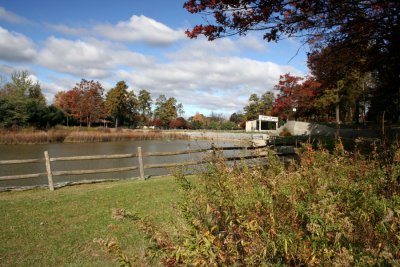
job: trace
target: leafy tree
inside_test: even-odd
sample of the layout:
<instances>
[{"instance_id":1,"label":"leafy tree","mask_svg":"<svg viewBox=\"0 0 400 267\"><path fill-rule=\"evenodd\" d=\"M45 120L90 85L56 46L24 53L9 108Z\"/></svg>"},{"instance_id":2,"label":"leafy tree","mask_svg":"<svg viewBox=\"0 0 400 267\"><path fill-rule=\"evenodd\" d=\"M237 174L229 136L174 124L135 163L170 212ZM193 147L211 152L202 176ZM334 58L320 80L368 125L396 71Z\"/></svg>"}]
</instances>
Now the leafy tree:
<instances>
[{"instance_id":1,"label":"leafy tree","mask_svg":"<svg viewBox=\"0 0 400 267\"><path fill-rule=\"evenodd\" d=\"M160 120L162 129L163 128L168 128L170 122L178 117L178 111L181 113L183 110L182 105L177 103L176 99L172 97L168 98L168 99L162 94L156 99L154 115L156 119Z\"/></svg>"},{"instance_id":2,"label":"leafy tree","mask_svg":"<svg viewBox=\"0 0 400 267\"><path fill-rule=\"evenodd\" d=\"M89 81L82 78L81 82L76 84L75 87L67 91L60 92L55 95L54 104L55 106L63 111L67 118L67 125L68 123L68 118L71 117L78 121L80 126L81 126L84 121L89 128L92 123L97 123L105 119L107 115L104 103L104 97L103 99L104 90L102 86L99 82Z\"/></svg>"},{"instance_id":3,"label":"leafy tree","mask_svg":"<svg viewBox=\"0 0 400 267\"><path fill-rule=\"evenodd\" d=\"M205 35L210 40L235 34L244 35L250 31L264 31L264 39L271 41L276 41L286 37L299 36L315 46L331 42L343 42L347 40L357 41L388 39L398 30L398 16L400 9L400 3L396 1L375 1L371 0L363 1L342 0L334 1L327 1L319 0L315 1L251 0L247 1L233 0L187 0L183 6L191 13L199 13L213 18L208 25L196 25L193 29L186 32L190 38L195 38L199 35Z\"/></svg>"},{"instance_id":4,"label":"leafy tree","mask_svg":"<svg viewBox=\"0 0 400 267\"><path fill-rule=\"evenodd\" d=\"M211 112L211 113L208 118L210 122L215 122L219 124L223 122L225 120L222 114L223 113L219 113Z\"/></svg>"},{"instance_id":5,"label":"leafy tree","mask_svg":"<svg viewBox=\"0 0 400 267\"><path fill-rule=\"evenodd\" d=\"M194 121L190 121L190 129L196 130L203 129L205 128L204 124L202 122L195 120Z\"/></svg>"},{"instance_id":6,"label":"leafy tree","mask_svg":"<svg viewBox=\"0 0 400 267\"><path fill-rule=\"evenodd\" d=\"M191 128L194 129L204 129L208 127L209 125L209 120L202 114L197 112L194 116L190 118Z\"/></svg>"},{"instance_id":7,"label":"leafy tree","mask_svg":"<svg viewBox=\"0 0 400 267\"><path fill-rule=\"evenodd\" d=\"M121 81L116 84L116 86L109 91L106 95L105 106L107 110L109 115L113 117L115 121L115 128L118 128L119 123L123 125L125 121L126 122L132 119L136 113L137 103L138 102L133 92L134 91L128 92L128 87L124 81Z\"/></svg>"},{"instance_id":8,"label":"leafy tree","mask_svg":"<svg viewBox=\"0 0 400 267\"><path fill-rule=\"evenodd\" d=\"M275 95L272 92L268 91L263 94L260 99L259 108L260 114L264 115L268 115L271 113L275 99Z\"/></svg>"},{"instance_id":9,"label":"leafy tree","mask_svg":"<svg viewBox=\"0 0 400 267\"><path fill-rule=\"evenodd\" d=\"M67 126L69 126L70 119L73 119L80 122L78 123L81 124L81 119L82 117L80 112L80 108L79 106L82 100L81 99L81 93L79 90L75 90L71 89L72 90L65 91L61 91L56 94L54 98L54 106L61 110L65 114Z\"/></svg>"},{"instance_id":10,"label":"leafy tree","mask_svg":"<svg viewBox=\"0 0 400 267\"><path fill-rule=\"evenodd\" d=\"M237 125L238 125L245 121L246 120L244 116L245 115L240 112L235 112L234 114L233 112L229 118L229 121L233 122Z\"/></svg>"},{"instance_id":11,"label":"leafy tree","mask_svg":"<svg viewBox=\"0 0 400 267\"><path fill-rule=\"evenodd\" d=\"M205 25L197 25L192 29L186 32L190 38L195 38L200 35L205 35L210 40L235 34L244 35L251 31L263 31L266 41L276 41L288 37L299 37L309 44L311 51L310 56L322 53L328 55L331 60L336 58L341 63L336 66L326 68L332 73L337 70L340 78L330 79L331 86L321 86L325 89L334 90L339 80L347 78L348 69L359 71L363 76L369 73L374 73L376 84L371 103L371 112L385 114L393 120L400 121L400 53L398 53L398 45L400 41L400 25L399 21L400 7L400 1L386 0L377 1L373 0L359 1L347 0L329 1L319 0L315 1L251 0L247 1L231 0L187 0L183 6L191 13L201 13L209 23ZM314 74L320 82L320 76ZM322 79L323 84L328 80Z\"/></svg>"},{"instance_id":12,"label":"leafy tree","mask_svg":"<svg viewBox=\"0 0 400 267\"><path fill-rule=\"evenodd\" d=\"M187 128L187 124L186 120L182 117L179 117L175 119L170 122L169 128L176 129L185 129Z\"/></svg>"},{"instance_id":13,"label":"leafy tree","mask_svg":"<svg viewBox=\"0 0 400 267\"><path fill-rule=\"evenodd\" d=\"M244 107L244 109L246 120L252 120L257 119L259 115L270 115L273 105L275 98L274 94L273 93L268 91L269 92L265 92L260 99L257 94L254 93L250 95L249 99L249 103L248 105Z\"/></svg>"},{"instance_id":14,"label":"leafy tree","mask_svg":"<svg viewBox=\"0 0 400 267\"><path fill-rule=\"evenodd\" d=\"M103 96L104 90L99 82L90 81L82 79L80 83L77 83L75 87L71 91L68 95L72 98L69 102L72 104L71 110L74 117L79 120L80 124L85 120L87 127L90 127L92 122L99 122L106 117L106 113Z\"/></svg>"},{"instance_id":15,"label":"leafy tree","mask_svg":"<svg viewBox=\"0 0 400 267\"><path fill-rule=\"evenodd\" d=\"M37 82L33 82L27 71L23 71L19 72L14 72L11 76L11 81L3 86L0 93L0 114L3 114L0 118L0 124L5 127L25 126L29 125L40 127L45 125L44 117L45 113L46 105L45 99L41 91L40 84Z\"/></svg>"},{"instance_id":16,"label":"leafy tree","mask_svg":"<svg viewBox=\"0 0 400 267\"><path fill-rule=\"evenodd\" d=\"M299 116L305 116L308 112L312 105L314 94L315 87L319 84L313 84L311 79L304 83L299 83L304 79L300 77L292 76L289 74L281 75L278 84L274 88L279 91L277 99L275 101L273 109L272 114L277 116L284 117L287 119L293 118L295 119ZM296 111L292 110L296 108Z\"/></svg>"},{"instance_id":17,"label":"leafy tree","mask_svg":"<svg viewBox=\"0 0 400 267\"><path fill-rule=\"evenodd\" d=\"M57 126L55 125L63 124L66 119L65 113L60 109L53 105L50 105L50 106L46 108L46 113L45 117L47 125L47 126L52 127Z\"/></svg>"},{"instance_id":18,"label":"leafy tree","mask_svg":"<svg viewBox=\"0 0 400 267\"><path fill-rule=\"evenodd\" d=\"M260 114L260 106L259 104L260 100L256 93L254 93L250 95L249 100L249 104L245 107L244 108L246 120L253 120L257 118Z\"/></svg>"},{"instance_id":19,"label":"leafy tree","mask_svg":"<svg viewBox=\"0 0 400 267\"><path fill-rule=\"evenodd\" d=\"M238 129L238 125L237 124L233 122L228 120L225 120L221 123L220 128L222 130L231 130Z\"/></svg>"},{"instance_id":20,"label":"leafy tree","mask_svg":"<svg viewBox=\"0 0 400 267\"><path fill-rule=\"evenodd\" d=\"M152 100L150 92L147 92L149 91L143 89L139 91L138 100L138 109L140 113L140 122L143 126L144 125L149 122L152 115L151 104L152 104Z\"/></svg>"},{"instance_id":21,"label":"leafy tree","mask_svg":"<svg viewBox=\"0 0 400 267\"><path fill-rule=\"evenodd\" d=\"M37 128L42 128L47 127L48 122L47 121L47 112L49 111L47 107L45 98L41 91L40 85L39 83L35 83L34 85L29 88L28 93L28 107L27 107L29 115L28 123L33 126Z\"/></svg>"},{"instance_id":22,"label":"leafy tree","mask_svg":"<svg viewBox=\"0 0 400 267\"><path fill-rule=\"evenodd\" d=\"M68 127L69 125L69 119L71 116L71 106L69 103L69 99L67 95L67 92L63 91L60 91L56 93L54 97L53 104L55 107L63 112L66 118L66 123Z\"/></svg>"},{"instance_id":23,"label":"leafy tree","mask_svg":"<svg viewBox=\"0 0 400 267\"><path fill-rule=\"evenodd\" d=\"M328 47L317 52L310 54L308 60L308 65L313 75L321 85L317 93L317 98L323 97L322 101L318 101L319 108L319 112L326 116L334 110L336 111L337 122L339 122L339 114L343 118L348 121L352 120L358 122L361 105L366 106L366 96L369 96L373 83L367 81L367 77L371 77L370 73L365 65L366 63L366 57L359 54L355 54L350 48L335 49L335 47ZM325 107L319 106L327 100L326 96L331 96L336 94L336 99L329 101L328 106ZM365 113L365 107L363 107L363 113ZM363 51L362 46L359 50Z\"/></svg>"}]
</instances>

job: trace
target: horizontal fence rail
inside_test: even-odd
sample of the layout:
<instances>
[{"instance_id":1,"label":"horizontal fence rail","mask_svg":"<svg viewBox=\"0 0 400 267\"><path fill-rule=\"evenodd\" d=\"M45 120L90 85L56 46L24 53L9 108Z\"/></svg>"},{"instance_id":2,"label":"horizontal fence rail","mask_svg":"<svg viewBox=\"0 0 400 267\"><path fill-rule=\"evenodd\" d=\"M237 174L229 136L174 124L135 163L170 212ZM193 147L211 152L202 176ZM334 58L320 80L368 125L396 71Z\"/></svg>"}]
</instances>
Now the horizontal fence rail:
<instances>
[{"instance_id":1,"label":"horizontal fence rail","mask_svg":"<svg viewBox=\"0 0 400 267\"><path fill-rule=\"evenodd\" d=\"M0 165L4 165L17 164L34 163L39 163L44 161L44 158L40 158L42 159L33 159L17 160L2 160L0 161Z\"/></svg>"},{"instance_id":2,"label":"horizontal fence rail","mask_svg":"<svg viewBox=\"0 0 400 267\"><path fill-rule=\"evenodd\" d=\"M86 156L82 156L64 157L50 158L51 163L52 162L57 161L69 161L86 160L90 160L109 159L113 159L130 158L135 157L136 154L115 154L113 155L104 155Z\"/></svg>"},{"instance_id":3,"label":"horizontal fence rail","mask_svg":"<svg viewBox=\"0 0 400 267\"><path fill-rule=\"evenodd\" d=\"M72 175L94 174L103 173L123 172L126 171L139 170L140 175L140 179L144 180L144 169L170 168L204 164L210 162L210 160L204 160L175 163L151 164L143 164L143 157L155 157L172 156L188 154L212 152L212 156L216 156L218 152L237 150L249 150L260 151L268 146L248 147L217 147L212 144L211 148L197 149L168 152L142 152L141 147L138 147L137 153L127 154L100 155L82 156L56 157L50 157L48 151L44 151L44 158L35 159L13 160L1 160L0 165L22 164L33 163L38 163L45 162L46 168L46 173L40 173L16 175L0 176L0 181L5 180L10 180L36 178L45 175L47 175L49 187L50 190L54 190L53 180L53 176ZM90 170L71 170L53 171L51 168L51 163L59 161L73 161L92 160L123 159L126 158L138 158L138 165L136 166ZM264 155L245 155L247 156L235 157L224 157L225 161L244 160L267 157Z\"/></svg>"}]
</instances>

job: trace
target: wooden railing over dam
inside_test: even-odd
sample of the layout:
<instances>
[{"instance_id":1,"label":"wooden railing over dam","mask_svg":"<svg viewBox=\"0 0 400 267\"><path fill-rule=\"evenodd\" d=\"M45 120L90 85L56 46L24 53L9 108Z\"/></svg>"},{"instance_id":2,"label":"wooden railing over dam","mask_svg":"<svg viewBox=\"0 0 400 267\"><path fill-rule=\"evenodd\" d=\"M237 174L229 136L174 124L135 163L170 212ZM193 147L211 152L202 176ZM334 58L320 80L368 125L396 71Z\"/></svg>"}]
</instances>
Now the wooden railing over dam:
<instances>
[{"instance_id":1,"label":"wooden railing over dam","mask_svg":"<svg viewBox=\"0 0 400 267\"><path fill-rule=\"evenodd\" d=\"M105 173L122 172L135 170L139 170L140 179L144 180L146 169L179 167L203 164L211 161L203 159L202 160L182 162L157 164L144 164L143 157L159 157L210 152L215 156L219 152L233 150L258 151L267 147L268 146L250 147L217 147L212 144L211 148L186 150L170 152L143 152L140 146L137 149L137 153L129 154L96 155L86 156L53 157L50 157L48 151L44 151L44 157L37 159L9 160L1 160L0 165L7 165L33 163L44 163L46 167L46 172L40 173L22 174L16 175L0 176L0 181L22 179L36 178L47 175L49 189L53 191L54 187L53 176L71 175L94 174ZM115 168L76 170L64 170L56 171L52 169L52 162L61 161L79 161L96 160L119 159L123 159L126 158L137 158L137 165L133 166ZM240 157L225 157L225 161L243 160L266 157L266 154L254 153L250 155L244 155Z\"/></svg>"}]
</instances>

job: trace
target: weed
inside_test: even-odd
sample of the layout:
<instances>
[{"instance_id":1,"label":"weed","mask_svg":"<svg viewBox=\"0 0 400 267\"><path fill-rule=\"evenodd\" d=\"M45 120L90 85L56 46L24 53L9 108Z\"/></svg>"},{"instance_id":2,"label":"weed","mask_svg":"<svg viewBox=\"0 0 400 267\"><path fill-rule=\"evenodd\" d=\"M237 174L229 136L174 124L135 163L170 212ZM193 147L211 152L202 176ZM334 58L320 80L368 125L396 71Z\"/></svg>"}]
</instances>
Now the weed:
<instances>
[{"instance_id":1,"label":"weed","mask_svg":"<svg viewBox=\"0 0 400 267\"><path fill-rule=\"evenodd\" d=\"M304 145L301 150L298 162L293 162L286 166L271 155L266 166L249 167L244 162L233 168L222 160L209 164L207 170L199 174L199 179L193 181L178 173L176 177L183 193L180 206L189 229L181 232L174 245L151 247L163 253L163 264L167 266L268 266L272 265L311 266L375 265L379 266L400 265L400 208L399 183L400 167L399 160L400 148L396 146L389 147L381 146L376 148L370 157L365 157L356 152L348 153L339 140L332 154L323 149L316 150L309 145ZM147 231L146 235L156 238L152 231Z\"/></svg>"}]
</instances>

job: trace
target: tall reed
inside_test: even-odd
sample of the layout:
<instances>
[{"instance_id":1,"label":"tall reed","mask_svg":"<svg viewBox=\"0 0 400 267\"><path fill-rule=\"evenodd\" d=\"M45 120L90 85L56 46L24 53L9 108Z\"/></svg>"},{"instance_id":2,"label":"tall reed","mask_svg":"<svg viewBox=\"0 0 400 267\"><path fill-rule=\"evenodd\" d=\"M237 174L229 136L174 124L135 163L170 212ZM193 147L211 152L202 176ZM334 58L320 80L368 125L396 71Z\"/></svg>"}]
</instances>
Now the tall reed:
<instances>
[{"instance_id":1,"label":"tall reed","mask_svg":"<svg viewBox=\"0 0 400 267\"><path fill-rule=\"evenodd\" d=\"M66 128L64 129L52 129L48 131L36 131L32 130L16 131L8 131L0 130L0 144L36 144L51 143L74 142L105 142L114 141L137 140L175 139L189 139L189 135L178 133L174 133L158 131L147 131L125 130L112 130L108 129L102 130L79 130Z\"/></svg>"}]
</instances>

